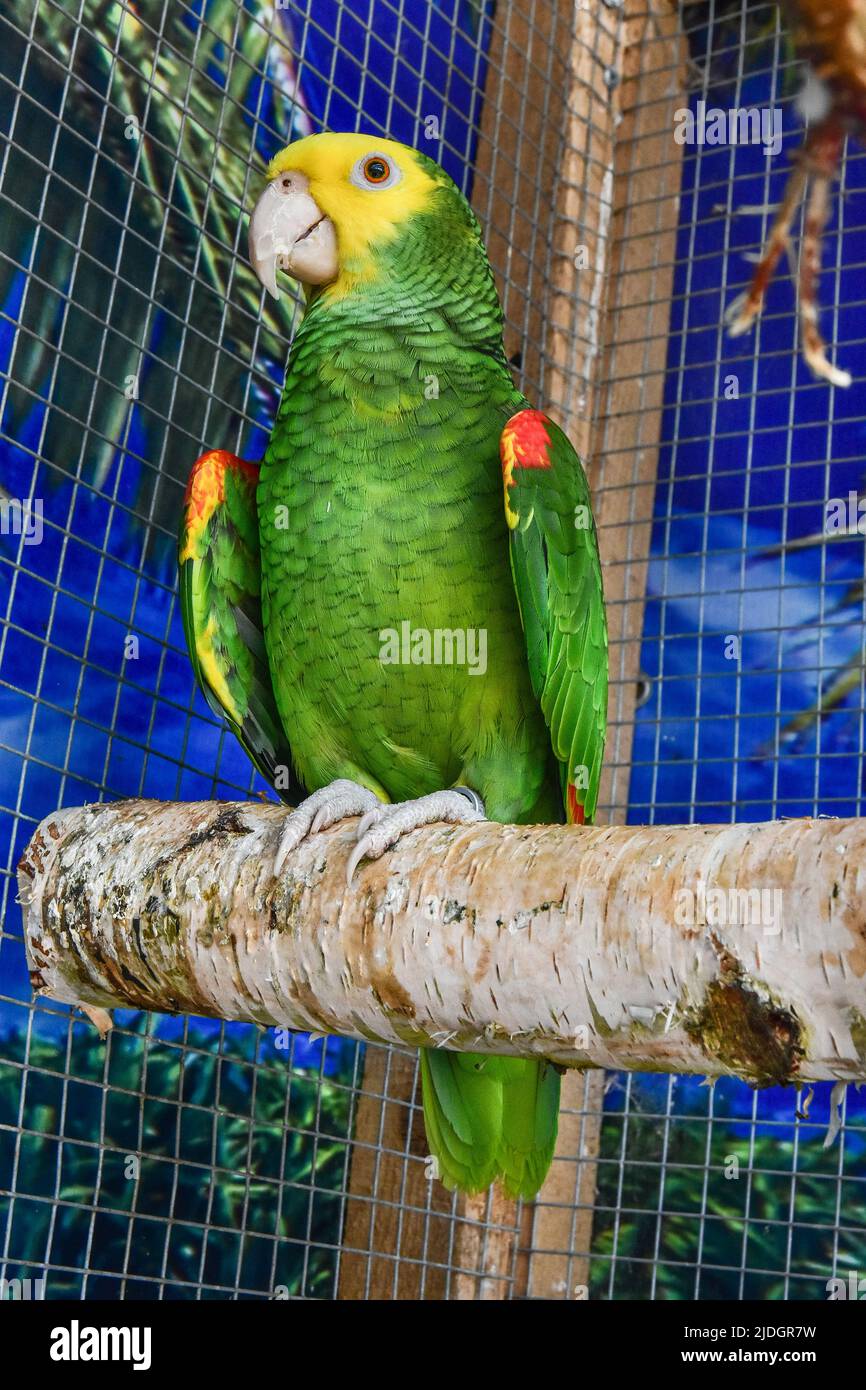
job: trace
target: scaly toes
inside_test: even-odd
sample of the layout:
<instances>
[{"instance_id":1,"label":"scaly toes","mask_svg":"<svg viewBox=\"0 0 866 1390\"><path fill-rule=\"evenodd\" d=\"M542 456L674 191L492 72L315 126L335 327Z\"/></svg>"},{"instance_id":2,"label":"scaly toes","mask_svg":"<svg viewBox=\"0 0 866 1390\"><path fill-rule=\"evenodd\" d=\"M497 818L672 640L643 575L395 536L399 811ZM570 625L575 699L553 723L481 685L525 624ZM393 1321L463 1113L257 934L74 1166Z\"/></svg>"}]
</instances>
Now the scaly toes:
<instances>
[{"instance_id":1,"label":"scaly toes","mask_svg":"<svg viewBox=\"0 0 866 1390\"><path fill-rule=\"evenodd\" d=\"M455 788L430 794L414 800L388 805L378 804L364 815L357 828L357 843L347 864L347 883L351 885L355 871L362 858L377 859L403 836L418 827L443 821L451 823L470 823L485 820L483 800L469 788Z\"/></svg>"},{"instance_id":2,"label":"scaly toes","mask_svg":"<svg viewBox=\"0 0 866 1390\"><path fill-rule=\"evenodd\" d=\"M288 856L306 836L317 833L346 818L359 815L381 804L372 791L348 779L338 779L311 794L287 817L275 859L274 868L275 877L279 875Z\"/></svg>"},{"instance_id":3,"label":"scaly toes","mask_svg":"<svg viewBox=\"0 0 866 1390\"><path fill-rule=\"evenodd\" d=\"M356 837L359 841L363 839L372 826L382 819L386 812L395 810L393 805L387 806L381 803L366 812L360 819L356 832Z\"/></svg>"},{"instance_id":4,"label":"scaly toes","mask_svg":"<svg viewBox=\"0 0 866 1390\"><path fill-rule=\"evenodd\" d=\"M309 833L315 834L330 827L342 819L357 816L371 807L381 804L373 792L359 785L345 779L339 779L323 790L327 794L323 799L312 821Z\"/></svg>"}]
</instances>

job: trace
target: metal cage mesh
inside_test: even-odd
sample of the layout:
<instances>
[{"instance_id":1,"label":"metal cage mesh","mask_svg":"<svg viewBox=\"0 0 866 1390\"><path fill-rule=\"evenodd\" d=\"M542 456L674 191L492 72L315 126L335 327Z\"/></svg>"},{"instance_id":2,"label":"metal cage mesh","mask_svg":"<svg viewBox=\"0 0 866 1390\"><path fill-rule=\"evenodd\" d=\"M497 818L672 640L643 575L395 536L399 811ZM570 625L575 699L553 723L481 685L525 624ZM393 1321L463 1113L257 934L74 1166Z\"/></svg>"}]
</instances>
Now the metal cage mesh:
<instances>
[{"instance_id":1,"label":"metal cage mesh","mask_svg":"<svg viewBox=\"0 0 866 1390\"><path fill-rule=\"evenodd\" d=\"M173 539L185 476L205 442L257 457L264 444L297 306L263 307L242 256L242 216L268 153L309 129L366 127L417 144L442 161L472 199L486 229L507 312L507 345L528 396L554 408L590 455L605 553L613 636L610 768L603 817L659 822L861 812L863 543L816 544L827 498L859 490L863 424L856 399L810 381L797 360L792 290L779 280L754 340L727 340L722 310L745 281L784 177L784 161L749 147L684 147L671 184L671 125L680 102L781 106L787 151L799 142L784 34L773 5L685 5L680 16L659 1L530 4L530 0L161 1L33 0L2 12L3 247L0 251L3 477L0 767L6 862L0 956L0 1278L46 1278L46 1297L820 1297L827 1278L856 1264L864 1220L862 1107L852 1100L836 1145L824 1150L828 1088L796 1119L792 1094L675 1078L608 1076L568 1090L553 1185L531 1209L488 1198L467 1206L427 1181L413 1059L397 1050L122 1012L106 1045L69 1009L30 1001L13 868L36 822L52 809L108 796L242 797L262 786L193 687L174 596ZM864 156L849 146L821 283L831 340L856 370L864 231L858 208ZM628 138L614 159L626 48L653 80L629 72ZM588 269L573 276L575 244L587 244ZM724 656L729 636L740 638L739 660Z\"/></svg>"}]
</instances>

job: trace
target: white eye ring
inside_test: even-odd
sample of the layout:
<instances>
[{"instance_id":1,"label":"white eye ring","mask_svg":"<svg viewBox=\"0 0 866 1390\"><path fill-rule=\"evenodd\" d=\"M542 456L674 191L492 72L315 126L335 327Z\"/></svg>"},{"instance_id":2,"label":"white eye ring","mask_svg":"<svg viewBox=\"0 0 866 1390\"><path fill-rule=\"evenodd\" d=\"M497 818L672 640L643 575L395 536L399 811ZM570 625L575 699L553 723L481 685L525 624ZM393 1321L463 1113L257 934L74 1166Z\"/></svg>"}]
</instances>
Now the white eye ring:
<instances>
[{"instance_id":1,"label":"white eye ring","mask_svg":"<svg viewBox=\"0 0 866 1390\"><path fill-rule=\"evenodd\" d=\"M392 187L402 179L402 172L393 159L374 149L360 158L351 169L350 180L355 186L368 190L379 190ZM380 179L368 177L368 166L377 162L384 165L388 172L386 176Z\"/></svg>"}]
</instances>

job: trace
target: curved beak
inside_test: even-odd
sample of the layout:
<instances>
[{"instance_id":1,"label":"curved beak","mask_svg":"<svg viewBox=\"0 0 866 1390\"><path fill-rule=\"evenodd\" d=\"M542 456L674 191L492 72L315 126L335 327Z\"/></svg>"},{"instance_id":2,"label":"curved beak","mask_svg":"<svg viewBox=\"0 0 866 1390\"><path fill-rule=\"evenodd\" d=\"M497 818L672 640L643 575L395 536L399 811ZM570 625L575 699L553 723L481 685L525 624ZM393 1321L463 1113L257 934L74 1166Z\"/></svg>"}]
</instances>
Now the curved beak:
<instances>
[{"instance_id":1,"label":"curved beak","mask_svg":"<svg viewBox=\"0 0 866 1390\"><path fill-rule=\"evenodd\" d=\"M260 282L275 299L279 299L276 271L281 268L302 283L314 285L324 284L336 278L339 269L336 238L333 225L306 189L306 179L297 174L290 177L280 176L270 182L254 207L249 223L249 254L251 263Z\"/></svg>"}]
</instances>

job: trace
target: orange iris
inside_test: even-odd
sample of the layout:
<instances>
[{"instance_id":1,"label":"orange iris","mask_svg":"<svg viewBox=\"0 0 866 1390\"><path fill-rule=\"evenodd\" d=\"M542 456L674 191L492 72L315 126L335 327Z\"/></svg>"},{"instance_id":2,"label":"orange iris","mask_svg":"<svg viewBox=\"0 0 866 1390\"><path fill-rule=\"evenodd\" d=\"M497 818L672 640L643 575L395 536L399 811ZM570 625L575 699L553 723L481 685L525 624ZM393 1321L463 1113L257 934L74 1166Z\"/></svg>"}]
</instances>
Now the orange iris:
<instances>
[{"instance_id":1,"label":"orange iris","mask_svg":"<svg viewBox=\"0 0 866 1390\"><path fill-rule=\"evenodd\" d=\"M368 182L375 184L380 184L386 181L390 175L390 168L386 160L377 156L371 158L366 161L363 167L364 175Z\"/></svg>"}]
</instances>

